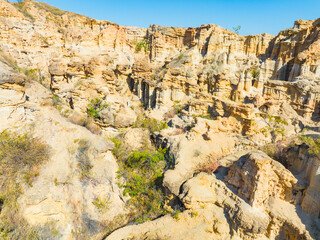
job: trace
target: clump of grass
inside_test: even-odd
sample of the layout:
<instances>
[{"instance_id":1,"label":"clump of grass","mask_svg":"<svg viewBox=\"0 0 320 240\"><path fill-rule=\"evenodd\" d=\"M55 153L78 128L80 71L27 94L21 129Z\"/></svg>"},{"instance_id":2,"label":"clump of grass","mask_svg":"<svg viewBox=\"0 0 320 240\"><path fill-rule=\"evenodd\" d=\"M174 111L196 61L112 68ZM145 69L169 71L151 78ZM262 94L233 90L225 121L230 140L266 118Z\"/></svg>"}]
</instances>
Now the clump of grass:
<instances>
[{"instance_id":1,"label":"clump of grass","mask_svg":"<svg viewBox=\"0 0 320 240\"><path fill-rule=\"evenodd\" d=\"M106 198L107 199L103 199L98 197L93 201L92 200L92 204L96 206L96 207L100 213L103 213L110 209L111 205L111 200Z\"/></svg>"},{"instance_id":2,"label":"clump of grass","mask_svg":"<svg viewBox=\"0 0 320 240\"><path fill-rule=\"evenodd\" d=\"M61 98L57 95L52 95L52 100L53 106L57 108L59 110L60 107L61 109L62 102Z\"/></svg>"},{"instance_id":3,"label":"clump of grass","mask_svg":"<svg viewBox=\"0 0 320 240\"><path fill-rule=\"evenodd\" d=\"M180 218L181 211L180 210L176 210L178 211L175 211L172 215L175 220L179 220Z\"/></svg>"},{"instance_id":4,"label":"clump of grass","mask_svg":"<svg viewBox=\"0 0 320 240\"><path fill-rule=\"evenodd\" d=\"M139 115L135 123L133 125L134 128L143 128L147 129L151 132L157 132L162 130L168 128L168 126L166 122L165 121L161 121L154 119L146 118L145 116L141 115Z\"/></svg>"},{"instance_id":5,"label":"clump of grass","mask_svg":"<svg viewBox=\"0 0 320 240\"><path fill-rule=\"evenodd\" d=\"M109 105L102 100L104 99L98 98L93 98L88 105L87 110L88 115L94 118L100 118L99 113L100 112L105 109L109 107Z\"/></svg>"},{"instance_id":6,"label":"clump of grass","mask_svg":"<svg viewBox=\"0 0 320 240\"><path fill-rule=\"evenodd\" d=\"M35 229L29 226L19 213L19 207L17 200L22 192L20 184L19 185L20 179L24 179L30 186L35 177L39 175L38 170L39 166L47 160L49 156L49 150L46 144L45 144L38 138L33 137L32 134L20 134L9 131L0 132L0 200L1 204L0 221L0 239L38 239L39 234Z\"/></svg>"}]
</instances>

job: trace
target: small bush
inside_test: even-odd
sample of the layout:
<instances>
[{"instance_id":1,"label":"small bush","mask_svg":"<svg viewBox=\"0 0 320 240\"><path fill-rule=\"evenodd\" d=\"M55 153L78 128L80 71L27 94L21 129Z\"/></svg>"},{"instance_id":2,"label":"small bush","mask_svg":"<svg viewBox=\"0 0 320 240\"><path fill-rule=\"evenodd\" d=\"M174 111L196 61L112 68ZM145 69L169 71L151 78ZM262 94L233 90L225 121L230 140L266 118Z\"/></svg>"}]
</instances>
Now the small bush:
<instances>
[{"instance_id":1,"label":"small bush","mask_svg":"<svg viewBox=\"0 0 320 240\"><path fill-rule=\"evenodd\" d=\"M137 53L141 51L143 49L145 53L147 53L149 49L149 45L147 40L145 39L141 40L138 44L137 42L136 45L135 52Z\"/></svg>"},{"instance_id":2,"label":"small bush","mask_svg":"<svg viewBox=\"0 0 320 240\"><path fill-rule=\"evenodd\" d=\"M120 139L114 138L110 138L111 141L115 144L113 149L112 152L117 158L118 160L123 161L128 158L131 153L131 149Z\"/></svg>"},{"instance_id":3,"label":"small bush","mask_svg":"<svg viewBox=\"0 0 320 240\"><path fill-rule=\"evenodd\" d=\"M27 79L25 80L30 81L39 81L39 74L40 70L38 69L21 69L21 72L24 73Z\"/></svg>"},{"instance_id":4,"label":"small bush","mask_svg":"<svg viewBox=\"0 0 320 240\"><path fill-rule=\"evenodd\" d=\"M194 218L198 216L199 215L197 211L193 211L192 213L191 211L191 217Z\"/></svg>"},{"instance_id":5,"label":"small bush","mask_svg":"<svg viewBox=\"0 0 320 240\"><path fill-rule=\"evenodd\" d=\"M177 210L177 211L173 213L173 217L175 220L179 220L180 218L181 211L179 210Z\"/></svg>"},{"instance_id":6,"label":"small bush","mask_svg":"<svg viewBox=\"0 0 320 240\"><path fill-rule=\"evenodd\" d=\"M174 106L173 107L176 114L180 114L181 113L183 109L183 105L179 104L174 104Z\"/></svg>"},{"instance_id":7,"label":"small bush","mask_svg":"<svg viewBox=\"0 0 320 240\"><path fill-rule=\"evenodd\" d=\"M94 98L96 99L92 99L88 105L87 110L88 115L94 118L100 118L99 116L99 112L109 107L109 105L104 102L101 98Z\"/></svg>"},{"instance_id":8,"label":"small bush","mask_svg":"<svg viewBox=\"0 0 320 240\"><path fill-rule=\"evenodd\" d=\"M157 132L162 130L168 128L168 126L166 122L164 121L159 121L155 119L153 119L147 118L142 115L139 115L135 123L133 125L134 128L143 128L147 129L151 132Z\"/></svg>"},{"instance_id":9,"label":"small bush","mask_svg":"<svg viewBox=\"0 0 320 240\"><path fill-rule=\"evenodd\" d=\"M254 68L251 73L251 74L253 78L253 79L257 79L259 77L260 73L260 71L256 68Z\"/></svg>"}]
</instances>

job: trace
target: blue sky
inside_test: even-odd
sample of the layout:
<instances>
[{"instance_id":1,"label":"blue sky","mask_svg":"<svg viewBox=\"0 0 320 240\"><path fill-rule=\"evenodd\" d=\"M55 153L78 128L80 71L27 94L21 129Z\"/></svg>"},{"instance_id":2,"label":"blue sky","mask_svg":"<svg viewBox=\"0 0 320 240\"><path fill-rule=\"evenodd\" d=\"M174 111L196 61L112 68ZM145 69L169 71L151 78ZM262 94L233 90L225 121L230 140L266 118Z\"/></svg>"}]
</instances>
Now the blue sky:
<instances>
[{"instance_id":1,"label":"blue sky","mask_svg":"<svg viewBox=\"0 0 320 240\"><path fill-rule=\"evenodd\" d=\"M196 1L184 0L173 0L151 1L137 0L133 1L125 0L89 0L41 0L62 9L81 14L101 20L108 20L123 25L146 27L152 24L156 24L166 26L189 27L195 27L203 24L214 23L230 30L239 25L241 26L240 34L244 35L257 34L265 32L276 35L279 31L293 26L294 21L298 19L303 19L307 20L320 18L320 0L248 0L244 1L236 0L200 0Z\"/></svg>"}]
</instances>

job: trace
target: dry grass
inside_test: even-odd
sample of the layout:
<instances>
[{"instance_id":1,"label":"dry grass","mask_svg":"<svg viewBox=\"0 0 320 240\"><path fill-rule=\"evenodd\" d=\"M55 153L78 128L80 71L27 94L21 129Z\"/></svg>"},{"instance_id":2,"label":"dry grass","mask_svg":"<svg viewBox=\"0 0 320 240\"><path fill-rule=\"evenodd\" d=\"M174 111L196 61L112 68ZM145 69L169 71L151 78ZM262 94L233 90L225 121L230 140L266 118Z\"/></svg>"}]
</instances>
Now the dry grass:
<instances>
[{"instance_id":1,"label":"dry grass","mask_svg":"<svg viewBox=\"0 0 320 240\"><path fill-rule=\"evenodd\" d=\"M48 159L49 155L48 147L38 138L33 137L32 134L19 134L8 131L0 132L0 169L1 173L0 178L0 201L2 205L1 207L0 220L0 239L39 239L38 235L38 231L27 224L20 214L19 207L17 200L22 192L20 184L23 181L32 187L32 181L39 175L38 171L40 166Z\"/></svg>"},{"instance_id":2,"label":"dry grass","mask_svg":"<svg viewBox=\"0 0 320 240\"><path fill-rule=\"evenodd\" d=\"M45 3L41 2L36 2L36 6L40 9L42 9L53 14L53 15L60 16L61 16L67 12L62 10Z\"/></svg>"}]
</instances>

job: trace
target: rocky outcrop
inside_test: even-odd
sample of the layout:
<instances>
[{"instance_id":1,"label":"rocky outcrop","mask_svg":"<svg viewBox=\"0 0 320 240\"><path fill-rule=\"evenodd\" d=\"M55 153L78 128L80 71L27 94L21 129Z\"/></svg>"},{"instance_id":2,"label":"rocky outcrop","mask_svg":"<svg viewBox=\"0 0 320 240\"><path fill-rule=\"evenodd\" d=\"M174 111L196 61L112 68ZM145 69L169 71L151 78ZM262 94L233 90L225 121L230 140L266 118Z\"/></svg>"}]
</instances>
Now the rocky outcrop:
<instances>
[{"instance_id":1,"label":"rocky outcrop","mask_svg":"<svg viewBox=\"0 0 320 240\"><path fill-rule=\"evenodd\" d=\"M298 194L298 201L301 205L302 209L309 214L316 218L319 218L320 211L319 198L320 200L319 187L319 173L320 161L317 155L309 153L309 148L306 144L302 144L295 147L290 148L288 151L288 156L286 160L289 169L296 175L299 180L299 188L300 194Z\"/></svg>"},{"instance_id":2,"label":"rocky outcrop","mask_svg":"<svg viewBox=\"0 0 320 240\"><path fill-rule=\"evenodd\" d=\"M245 156L231 166L228 175L225 179L226 182L234 186L238 189L238 195L248 200L251 206L256 207L262 206L271 197L289 201L293 199L292 192L293 188L297 181L293 175L284 166L272 159L262 152L254 152Z\"/></svg>"}]
</instances>

